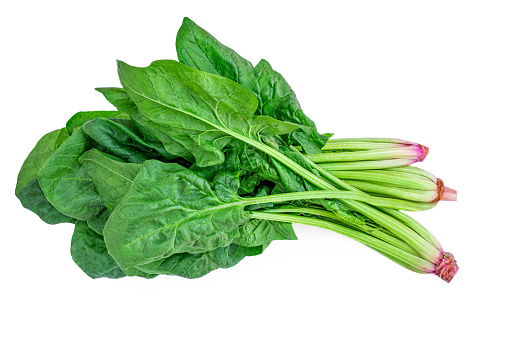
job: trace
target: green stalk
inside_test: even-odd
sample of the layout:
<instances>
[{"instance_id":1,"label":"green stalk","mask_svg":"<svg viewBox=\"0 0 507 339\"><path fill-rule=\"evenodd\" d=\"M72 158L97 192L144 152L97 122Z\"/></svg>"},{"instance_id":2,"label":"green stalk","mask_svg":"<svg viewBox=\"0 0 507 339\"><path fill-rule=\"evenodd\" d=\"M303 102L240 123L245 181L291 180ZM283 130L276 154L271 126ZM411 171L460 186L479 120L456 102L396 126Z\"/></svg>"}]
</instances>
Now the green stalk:
<instances>
[{"instance_id":1,"label":"green stalk","mask_svg":"<svg viewBox=\"0 0 507 339\"><path fill-rule=\"evenodd\" d=\"M282 214L251 211L251 217L253 218L276 221L297 223L324 228L349 237L361 243L390 256L418 270L430 273L434 271L434 265L430 262L423 259L415 255L409 253L391 244L372 236L336 223L313 218Z\"/></svg>"},{"instance_id":2,"label":"green stalk","mask_svg":"<svg viewBox=\"0 0 507 339\"><path fill-rule=\"evenodd\" d=\"M347 223L344 219L337 217L334 213L324 210L313 208L277 208L275 209L262 210L261 212L270 213L282 213L305 214L311 214L335 220L340 223L347 227L358 227ZM399 239L393 236L382 231L382 229L365 226L360 230L386 242L413 255L419 255L411 247Z\"/></svg>"},{"instance_id":3,"label":"green stalk","mask_svg":"<svg viewBox=\"0 0 507 339\"><path fill-rule=\"evenodd\" d=\"M408 158L404 158L400 159L377 160L361 161L349 161L345 162L325 163L320 164L321 167L327 171L359 170L366 170L383 169L408 166L418 161Z\"/></svg>"},{"instance_id":4,"label":"green stalk","mask_svg":"<svg viewBox=\"0 0 507 339\"><path fill-rule=\"evenodd\" d=\"M360 142L380 144L389 144L398 146L403 145L419 145L416 143L400 139L390 138L339 138L337 139L330 139L326 142L329 144L338 144L352 142Z\"/></svg>"},{"instance_id":5,"label":"green stalk","mask_svg":"<svg viewBox=\"0 0 507 339\"><path fill-rule=\"evenodd\" d=\"M390 231L413 248L424 258L432 262L438 262L440 259L440 253L432 246L416 233L412 230L396 219L379 211L373 207L363 203L352 200L343 200L344 203L365 215ZM337 188L324 179L317 176L313 173L307 170L278 151L254 139L242 135L229 129L229 134L238 139L255 147L271 156L275 159L279 161L297 174L322 190L337 190Z\"/></svg>"},{"instance_id":6,"label":"green stalk","mask_svg":"<svg viewBox=\"0 0 507 339\"><path fill-rule=\"evenodd\" d=\"M422 190L436 190L437 187L435 182L428 178L423 176L410 173L392 171L388 170L357 170L355 171L330 171L329 173L343 180L345 179L357 180L385 184L398 187Z\"/></svg>"},{"instance_id":7,"label":"green stalk","mask_svg":"<svg viewBox=\"0 0 507 339\"><path fill-rule=\"evenodd\" d=\"M312 154L305 155L311 160L315 163L345 162L352 161L381 160L406 158L420 161L423 153L420 147L416 146L408 146L406 147L399 147L387 149L380 149L349 152L336 152Z\"/></svg>"},{"instance_id":8,"label":"green stalk","mask_svg":"<svg viewBox=\"0 0 507 339\"><path fill-rule=\"evenodd\" d=\"M405 145L403 144L390 143L380 142L353 141L333 142L340 139L330 139L325 145L322 149L322 151L349 150L366 150L383 149L396 148Z\"/></svg>"},{"instance_id":9,"label":"green stalk","mask_svg":"<svg viewBox=\"0 0 507 339\"><path fill-rule=\"evenodd\" d=\"M299 192L285 193L258 197L244 198L243 201L249 204L276 203L298 200L325 199L340 199L360 201L370 204L374 206L391 208L412 211L420 211L429 209L434 207L435 203L421 203L397 199L377 197L371 196L363 193L338 190L334 189L332 190L322 190Z\"/></svg>"},{"instance_id":10,"label":"green stalk","mask_svg":"<svg viewBox=\"0 0 507 339\"><path fill-rule=\"evenodd\" d=\"M401 174L410 174L420 176L428 179L434 182L435 183L437 182L437 178L431 173L427 171L417 167L409 166L404 166L406 167L389 168L385 170L392 173Z\"/></svg>"},{"instance_id":11,"label":"green stalk","mask_svg":"<svg viewBox=\"0 0 507 339\"><path fill-rule=\"evenodd\" d=\"M375 183L359 181L355 180L343 180L347 183L357 188L362 191L383 196L387 196L391 197L424 203L430 203L434 201L438 196L438 191L418 190L389 186L381 185ZM436 206L436 203L433 204Z\"/></svg>"},{"instance_id":12,"label":"green stalk","mask_svg":"<svg viewBox=\"0 0 507 339\"><path fill-rule=\"evenodd\" d=\"M397 219L412 229L424 238L427 242L431 244L437 249L441 252L443 252L442 246L436 238L425 228L419 223L415 220L409 216L397 210L390 209L380 208L381 210Z\"/></svg>"}]
</instances>

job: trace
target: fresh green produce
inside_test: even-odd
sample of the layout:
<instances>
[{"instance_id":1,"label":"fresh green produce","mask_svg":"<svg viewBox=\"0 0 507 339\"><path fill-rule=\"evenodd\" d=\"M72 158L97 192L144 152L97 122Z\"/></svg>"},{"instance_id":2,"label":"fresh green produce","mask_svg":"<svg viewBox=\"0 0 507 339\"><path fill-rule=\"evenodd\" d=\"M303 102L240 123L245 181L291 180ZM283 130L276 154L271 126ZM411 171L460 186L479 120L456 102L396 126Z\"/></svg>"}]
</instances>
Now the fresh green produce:
<instances>
[{"instance_id":1,"label":"fresh green produce","mask_svg":"<svg viewBox=\"0 0 507 339\"><path fill-rule=\"evenodd\" d=\"M261 254L274 240L296 240L292 222L322 227L355 239L404 267L418 273L433 273L449 283L458 270L454 257L444 250L431 233L402 211L420 211L433 208L439 200L456 200L456 193L427 171L409 165L426 157L428 149L421 145L397 139L330 139L330 134L320 134L315 125L303 112L294 93L285 80L264 59L254 66L186 17L177 35L176 45L179 61L159 60L146 67L134 67L120 61L117 68L122 88L105 87L96 89L115 107L116 111L79 112L67 122L66 127L43 136L24 162L19 173L16 194L24 206L50 224L69 222L76 224L71 246L72 259L91 278L135 276L151 278L161 274L198 278L218 268L232 267L244 258Z\"/></svg>"}]
</instances>

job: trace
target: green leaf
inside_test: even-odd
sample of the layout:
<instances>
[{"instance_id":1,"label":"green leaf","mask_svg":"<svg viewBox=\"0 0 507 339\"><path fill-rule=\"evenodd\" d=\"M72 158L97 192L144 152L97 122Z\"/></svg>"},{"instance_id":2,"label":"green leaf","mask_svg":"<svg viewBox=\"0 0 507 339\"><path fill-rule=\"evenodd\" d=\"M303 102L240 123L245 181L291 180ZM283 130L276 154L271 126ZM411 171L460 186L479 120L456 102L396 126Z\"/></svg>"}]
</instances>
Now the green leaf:
<instances>
[{"instance_id":1,"label":"green leaf","mask_svg":"<svg viewBox=\"0 0 507 339\"><path fill-rule=\"evenodd\" d=\"M240 226L240 236L233 241L234 244L249 247L262 246L260 245L268 244L272 241L277 240L297 240L297 237L294 231L291 223L288 223L273 221L258 219L252 219L247 223Z\"/></svg>"},{"instance_id":2,"label":"green leaf","mask_svg":"<svg viewBox=\"0 0 507 339\"><path fill-rule=\"evenodd\" d=\"M163 154L159 154L159 150L148 142L143 139L143 136L132 123L131 120L122 119L112 120L101 118L97 118L84 124L83 131L105 150L109 153L118 157L125 161L139 164L150 159L159 159L172 160L178 156L170 155L162 146Z\"/></svg>"},{"instance_id":3,"label":"green leaf","mask_svg":"<svg viewBox=\"0 0 507 339\"><path fill-rule=\"evenodd\" d=\"M259 102L256 114L269 116L279 120L297 124L300 128L290 133L286 139L289 144L301 145L305 153L320 153L320 150L328 140L328 136L319 134L313 121L306 116L301 109L295 94L287 82L278 72L274 71L266 60L261 60L254 68L251 63L229 48L220 43L216 38L186 17L178 32L176 46L179 61L195 69L223 76L240 84L254 93Z\"/></svg>"},{"instance_id":4,"label":"green leaf","mask_svg":"<svg viewBox=\"0 0 507 339\"><path fill-rule=\"evenodd\" d=\"M105 224L110 215L110 214L109 210L105 207L103 207L101 211L96 215L86 221L88 226L89 227L97 233L102 235Z\"/></svg>"},{"instance_id":5,"label":"green leaf","mask_svg":"<svg viewBox=\"0 0 507 339\"><path fill-rule=\"evenodd\" d=\"M20 200L23 206L36 214L45 222L49 224L68 223L74 223L75 219L60 213L45 197L40 187L37 179L33 179L30 183L21 189L17 194L18 199Z\"/></svg>"},{"instance_id":6,"label":"green leaf","mask_svg":"<svg viewBox=\"0 0 507 339\"><path fill-rule=\"evenodd\" d=\"M25 160L18 175L15 191L16 194L36 178L39 171L47 160L69 137L66 128L61 128L63 129L56 130L46 134L40 139Z\"/></svg>"},{"instance_id":7,"label":"green leaf","mask_svg":"<svg viewBox=\"0 0 507 339\"><path fill-rule=\"evenodd\" d=\"M141 168L141 164L131 163L126 163L120 159L95 149L86 152L78 158L79 163L83 165L92 181L99 195L104 202L109 211L113 211L127 192L136 176Z\"/></svg>"},{"instance_id":8,"label":"green leaf","mask_svg":"<svg viewBox=\"0 0 507 339\"><path fill-rule=\"evenodd\" d=\"M128 192L114 210L108 220L104 229L104 236L109 251L122 268L145 264L166 258L173 254L187 252L193 254L205 252L228 245L239 235L238 226L249 221L241 200L233 201L231 196L227 196L226 201L221 200L205 179L177 164L169 164L151 160L144 163L141 170L134 180Z\"/></svg>"},{"instance_id":9,"label":"green leaf","mask_svg":"<svg viewBox=\"0 0 507 339\"><path fill-rule=\"evenodd\" d=\"M128 118L128 115L125 114L118 111L85 111L83 112L79 112L73 115L67 122L66 126L67 132L71 135L80 127L84 125L86 122L94 119L98 117L109 118L114 118L112 117L121 118Z\"/></svg>"},{"instance_id":10,"label":"green leaf","mask_svg":"<svg viewBox=\"0 0 507 339\"><path fill-rule=\"evenodd\" d=\"M89 148L89 139L80 127L76 132L59 147L45 163L38 173L38 180L41 188L49 202L58 210L64 214L80 220L87 220L99 213L104 205L93 185L91 178L88 175L85 168L78 162L78 158Z\"/></svg>"},{"instance_id":11,"label":"green leaf","mask_svg":"<svg viewBox=\"0 0 507 339\"><path fill-rule=\"evenodd\" d=\"M161 155L176 155L193 162L193 155L179 143L165 134L146 125L134 102L130 98L126 92L121 88L116 88L110 87L108 88L95 88L98 92L102 93L107 100L120 111L126 113L132 120L143 135L145 140L156 149ZM165 140L163 145L160 140ZM158 139L159 135L162 139ZM164 144L167 146L164 148Z\"/></svg>"},{"instance_id":12,"label":"green leaf","mask_svg":"<svg viewBox=\"0 0 507 339\"><path fill-rule=\"evenodd\" d=\"M281 75L273 69L267 61L263 59L256 66L253 71L254 81L253 79L248 83L241 83L247 88L254 92L259 101L258 114L272 117L279 120L297 124L300 128L288 135L287 142L292 145L300 145L305 153L318 153L328 140L327 136L319 134L313 121L304 114L294 92L289 85Z\"/></svg>"},{"instance_id":13,"label":"green leaf","mask_svg":"<svg viewBox=\"0 0 507 339\"><path fill-rule=\"evenodd\" d=\"M182 25L177 33L176 42L176 48L179 61L188 66L208 73L220 75L232 80L238 83L242 84L250 79L253 66L249 61L243 58L233 50L223 45L209 33L197 25L188 18L184 18Z\"/></svg>"},{"instance_id":14,"label":"green leaf","mask_svg":"<svg viewBox=\"0 0 507 339\"><path fill-rule=\"evenodd\" d=\"M71 254L74 261L87 275L94 279L103 277L112 278L120 278L125 276L125 274L120 268L114 260L108 253L102 236L91 229L87 226L86 222L78 220L75 225L75 229L71 241Z\"/></svg>"},{"instance_id":15,"label":"green leaf","mask_svg":"<svg viewBox=\"0 0 507 339\"><path fill-rule=\"evenodd\" d=\"M187 278L199 278L218 268L228 268L234 266L246 256L259 254L263 251L263 246L258 246L252 249L232 244L231 245L223 247L207 252L194 254L184 253L173 254L167 258L149 263L140 267L143 271L155 274L175 275Z\"/></svg>"},{"instance_id":16,"label":"green leaf","mask_svg":"<svg viewBox=\"0 0 507 339\"><path fill-rule=\"evenodd\" d=\"M162 60L154 62L146 68L133 67L121 62L118 65L120 79L126 92L135 103L147 126L166 134L181 144L195 156L197 166L210 166L222 163L225 159L222 150L233 138L261 140L262 136L282 135L294 131L298 126L265 116L253 116L258 102L251 92L234 82L222 77L198 71L172 60Z\"/></svg>"},{"instance_id":17,"label":"green leaf","mask_svg":"<svg viewBox=\"0 0 507 339\"><path fill-rule=\"evenodd\" d=\"M36 214L45 222L49 224L56 224L61 223L72 222L75 220L59 212L45 197L40 187L37 179L37 175L40 169L51 155L70 137L65 128L48 133L43 136L37 143L24 162L18 175L15 193L18 198L24 207L30 210Z\"/></svg>"}]
</instances>

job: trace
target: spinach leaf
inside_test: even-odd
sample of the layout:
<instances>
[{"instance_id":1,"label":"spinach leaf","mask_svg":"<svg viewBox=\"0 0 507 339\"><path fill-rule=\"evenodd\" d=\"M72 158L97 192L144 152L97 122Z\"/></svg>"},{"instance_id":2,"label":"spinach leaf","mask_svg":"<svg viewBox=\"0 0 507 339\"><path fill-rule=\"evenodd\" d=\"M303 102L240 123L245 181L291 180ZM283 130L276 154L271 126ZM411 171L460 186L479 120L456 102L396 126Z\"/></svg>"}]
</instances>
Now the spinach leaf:
<instances>
[{"instance_id":1,"label":"spinach leaf","mask_svg":"<svg viewBox=\"0 0 507 339\"><path fill-rule=\"evenodd\" d=\"M179 156L189 161L193 162L194 159L191 153L179 143L164 133L159 132L158 130L146 125L135 104L128 95L122 88L116 88L111 87L107 88L96 88L97 91L104 95L105 98L120 111L126 113L132 120L143 135L145 140L157 150L162 155L169 159L172 154ZM164 144L159 140L165 140Z\"/></svg>"},{"instance_id":2,"label":"spinach leaf","mask_svg":"<svg viewBox=\"0 0 507 339\"><path fill-rule=\"evenodd\" d=\"M223 149L232 139L237 138L241 140L250 139L260 140L262 136L280 135L289 133L299 128L297 125L280 121L267 116L253 116L258 103L251 92L236 83L220 76L198 71L172 60L159 60L144 68L132 67L122 62L118 63L120 80L126 92L135 103L147 126L169 136L181 144L195 156L197 166L209 166L219 164L224 161Z\"/></svg>"},{"instance_id":3,"label":"spinach leaf","mask_svg":"<svg viewBox=\"0 0 507 339\"><path fill-rule=\"evenodd\" d=\"M188 66L208 73L220 75L241 84L249 82L253 68L252 64L247 60L243 58L233 50L223 45L215 38L188 18L184 18L182 25L177 33L176 42L176 48L179 61Z\"/></svg>"},{"instance_id":4,"label":"spinach leaf","mask_svg":"<svg viewBox=\"0 0 507 339\"><path fill-rule=\"evenodd\" d=\"M294 231L291 223L280 222L260 219L251 219L249 222L239 227L240 235L232 242L235 244L247 247L253 247L266 245L275 240L297 240L297 237Z\"/></svg>"},{"instance_id":5,"label":"spinach leaf","mask_svg":"<svg viewBox=\"0 0 507 339\"><path fill-rule=\"evenodd\" d=\"M304 114L294 92L286 81L278 72L274 71L266 60L261 60L254 69L251 63L229 48L220 43L217 39L186 17L177 33L176 46L179 61L195 69L223 76L240 84L254 93L259 102L256 114L270 116L276 119L297 124L300 128L289 134L286 139L289 144L300 145L305 153L320 153L320 149L324 146L329 136L319 134L313 121Z\"/></svg>"},{"instance_id":6,"label":"spinach leaf","mask_svg":"<svg viewBox=\"0 0 507 339\"><path fill-rule=\"evenodd\" d=\"M59 212L45 197L40 187L37 177L38 172L47 160L61 145L69 136L66 129L64 128L49 133L45 135L39 140L34 148L29 154L22 166L18 175L15 193L18 198L24 207L30 210L39 216L44 221L49 224L56 224L60 223L73 222L74 219Z\"/></svg>"},{"instance_id":7,"label":"spinach leaf","mask_svg":"<svg viewBox=\"0 0 507 339\"><path fill-rule=\"evenodd\" d=\"M88 122L83 125L83 131L105 150L109 153L118 157L127 162L136 163L140 164L149 159L171 160L178 157L171 155L162 147L161 149L163 154L159 154L159 150L148 142L144 140L142 135L133 124L131 120L121 119L113 120L101 118L97 118Z\"/></svg>"},{"instance_id":8,"label":"spinach leaf","mask_svg":"<svg viewBox=\"0 0 507 339\"><path fill-rule=\"evenodd\" d=\"M21 202L24 208L27 208L36 214L45 222L49 224L69 223L73 223L75 219L59 212L45 197L40 187L37 179L34 179L24 187L17 193L17 197Z\"/></svg>"},{"instance_id":9,"label":"spinach leaf","mask_svg":"<svg viewBox=\"0 0 507 339\"><path fill-rule=\"evenodd\" d=\"M191 279L201 277L218 268L228 268L234 266L246 256L257 255L263 252L263 246L258 246L251 248L232 244L228 246L220 247L211 251L196 254L184 253L173 254L167 258L139 266L142 271L154 274L158 274L175 275Z\"/></svg>"},{"instance_id":10,"label":"spinach leaf","mask_svg":"<svg viewBox=\"0 0 507 339\"><path fill-rule=\"evenodd\" d=\"M88 121L92 120L98 117L109 118L114 118L112 117L121 118L128 118L127 114L117 111L82 111L84 112L79 112L75 114L67 121L66 126L67 132L71 135L80 127L84 125Z\"/></svg>"},{"instance_id":11,"label":"spinach leaf","mask_svg":"<svg viewBox=\"0 0 507 339\"><path fill-rule=\"evenodd\" d=\"M71 242L71 255L74 261L86 274L92 278L99 278L103 277L112 278L120 278L125 276L125 274L120 268L114 260L108 253L102 236L88 227L86 222L78 220L75 224L75 228Z\"/></svg>"},{"instance_id":12,"label":"spinach leaf","mask_svg":"<svg viewBox=\"0 0 507 339\"><path fill-rule=\"evenodd\" d=\"M141 164L131 163L127 163L116 157L100 151L96 149L92 149L80 156L78 160L81 165L85 168L95 187L99 195L104 202L109 211L113 211L127 192L136 176L141 168Z\"/></svg>"},{"instance_id":13,"label":"spinach leaf","mask_svg":"<svg viewBox=\"0 0 507 339\"><path fill-rule=\"evenodd\" d=\"M109 210L105 207L103 207L99 213L86 221L87 225L93 230L97 233L102 235L105 224L110 215L110 214Z\"/></svg>"},{"instance_id":14,"label":"spinach leaf","mask_svg":"<svg viewBox=\"0 0 507 339\"><path fill-rule=\"evenodd\" d=\"M238 196L233 197L224 189L218 195L205 179L177 164L168 164L153 160L144 163L141 170L134 180L129 190L113 211L104 228L104 236L109 252L122 268L126 268L147 263L168 257L174 253L187 252L193 254L205 252L228 245L239 235L238 226L248 221L248 217L243 208Z\"/></svg>"},{"instance_id":15,"label":"spinach leaf","mask_svg":"<svg viewBox=\"0 0 507 339\"><path fill-rule=\"evenodd\" d=\"M58 210L64 214L79 220L87 220L99 213L104 205L93 185L91 178L88 175L85 168L78 162L78 158L89 148L89 139L82 129L80 128L57 149L41 168L38 174L38 180L41 188L49 202Z\"/></svg>"},{"instance_id":16,"label":"spinach leaf","mask_svg":"<svg viewBox=\"0 0 507 339\"><path fill-rule=\"evenodd\" d=\"M25 160L18 175L15 191L16 194L36 178L39 171L47 160L69 137L66 128L61 128L63 129L56 130L46 134L40 139Z\"/></svg>"}]
</instances>

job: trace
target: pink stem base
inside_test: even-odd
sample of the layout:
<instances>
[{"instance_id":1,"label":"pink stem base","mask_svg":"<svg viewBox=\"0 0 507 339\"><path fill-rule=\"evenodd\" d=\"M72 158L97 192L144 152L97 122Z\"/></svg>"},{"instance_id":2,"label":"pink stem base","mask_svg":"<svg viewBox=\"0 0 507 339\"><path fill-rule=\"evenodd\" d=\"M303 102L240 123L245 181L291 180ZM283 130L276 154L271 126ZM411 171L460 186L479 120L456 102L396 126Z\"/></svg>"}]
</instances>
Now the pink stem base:
<instances>
[{"instance_id":1,"label":"pink stem base","mask_svg":"<svg viewBox=\"0 0 507 339\"><path fill-rule=\"evenodd\" d=\"M444 252L442 257L442 261L440 263L435 269L435 274L448 283L451 281L458 271L459 267L457 266L457 262L453 255L448 252Z\"/></svg>"},{"instance_id":2,"label":"pink stem base","mask_svg":"<svg viewBox=\"0 0 507 339\"><path fill-rule=\"evenodd\" d=\"M457 201L457 191L453 189L446 187L445 186L444 191L441 200L446 201Z\"/></svg>"}]
</instances>

